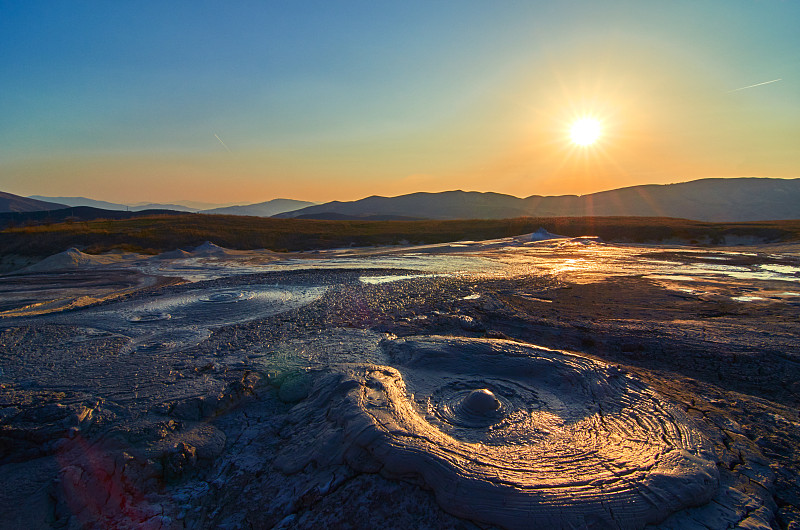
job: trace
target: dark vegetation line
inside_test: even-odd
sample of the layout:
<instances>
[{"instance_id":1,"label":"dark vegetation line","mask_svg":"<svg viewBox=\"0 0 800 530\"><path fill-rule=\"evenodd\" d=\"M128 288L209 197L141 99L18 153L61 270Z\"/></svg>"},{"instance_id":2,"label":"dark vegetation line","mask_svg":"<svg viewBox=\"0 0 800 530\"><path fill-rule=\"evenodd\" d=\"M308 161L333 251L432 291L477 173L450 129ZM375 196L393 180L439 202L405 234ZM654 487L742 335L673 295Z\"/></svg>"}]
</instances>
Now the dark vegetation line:
<instances>
[{"instance_id":1,"label":"dark vegetation line","mask_svg":"<svg viewBox=\"0 0 800 530\"><path fill-rule=\"evenodd\" d=\"M388 245L403 243L437 243L461 240L481 240L525 234L543 228L553 233L574 237L585 235L597 236L607 241L628 242L655 242L678 238L690 242L722 243L725 236L753 237L768 242L800 240L800 220L729 223L712 223L670 218L618 217L560 217L475 220L373 221L280 219L221 215L182 214L178 215L159 215L126 219L100 219L11 227L0 231L0 255L15 254L26 256L48 256L74 246L90 254L118 250L157 253L178 248L190 249L207 241L232 249L268 249L276 251L294 251L353 246Z\"/></svg>"}]
</instances>

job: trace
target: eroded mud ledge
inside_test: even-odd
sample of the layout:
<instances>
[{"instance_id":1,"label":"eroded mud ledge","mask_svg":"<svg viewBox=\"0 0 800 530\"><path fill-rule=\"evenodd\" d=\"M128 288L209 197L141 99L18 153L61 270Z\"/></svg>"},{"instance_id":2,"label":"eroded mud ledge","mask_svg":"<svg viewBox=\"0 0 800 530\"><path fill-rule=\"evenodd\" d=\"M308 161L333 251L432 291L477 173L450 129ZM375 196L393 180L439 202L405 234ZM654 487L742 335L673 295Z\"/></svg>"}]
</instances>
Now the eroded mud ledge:
<instances>
[{"instance_id":1,"label":"eroded mud ledge","mask_svg":"<svg viewBox=\"0 0 800 530\"><path fill-rule=\"evenodd\" d=\"M360 282L360 275L398 274L398 270L267 273L186 286L169 286L78 311L2 323L1 499L10 527L288 527L353 526L473 528L475 524L514 528L532 519L546 525L640 528L649 522L663 528L747 526L789 528L798 521L798 417L797 307L785 299L742 304L730 300L742 289L788 292L787 283L706 281L692 293L676 290L669 280L633 277L572 281L566 275L532 275L510 279L426 277L376 284ZM251 321L209 326L207 336L192 335L184 345L148 340L119 329L103 329L92 315L136 306L156 296L173 301L200 287L223 293L274 283L325 292L306 305L290 306ZM461 417L465 392L488 389L502 405L473 406L466 419ZM554 469L569 449L580 457ZM164 321L169 329L181 329L178 317Z\"/></svg>"}]
</instances>

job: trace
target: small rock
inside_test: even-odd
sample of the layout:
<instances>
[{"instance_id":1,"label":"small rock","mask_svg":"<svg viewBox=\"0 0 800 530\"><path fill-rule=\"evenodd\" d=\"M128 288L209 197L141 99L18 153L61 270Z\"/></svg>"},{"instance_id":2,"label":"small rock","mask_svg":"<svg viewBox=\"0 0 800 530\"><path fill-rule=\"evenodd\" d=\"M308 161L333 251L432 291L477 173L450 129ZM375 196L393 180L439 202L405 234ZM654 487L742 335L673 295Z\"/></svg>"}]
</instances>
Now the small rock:
<instances>
[{"instance_id":1,"label":"small rock","mask_svg":"<svg viewBox=\"0 0 800 530\"><path fill-rule=\"evenodd\" d=\"M467 315L463 315L458 317L458 321L461 328L467 331L473 331L480 332L485 330L483 324L472 317Z\"/></svg>"},{"instance_id":2,"label":"small rock","mask_svg":"<svg viewBox=\"0 0 800 530\"><path fill-rule=\"evenodd\" d=\"M180 441L172 450L165 454L162 458L165 478L170 479L179 477L190 471L197 464L197 456L195 447Z\"/></svg>"}]
</instances>

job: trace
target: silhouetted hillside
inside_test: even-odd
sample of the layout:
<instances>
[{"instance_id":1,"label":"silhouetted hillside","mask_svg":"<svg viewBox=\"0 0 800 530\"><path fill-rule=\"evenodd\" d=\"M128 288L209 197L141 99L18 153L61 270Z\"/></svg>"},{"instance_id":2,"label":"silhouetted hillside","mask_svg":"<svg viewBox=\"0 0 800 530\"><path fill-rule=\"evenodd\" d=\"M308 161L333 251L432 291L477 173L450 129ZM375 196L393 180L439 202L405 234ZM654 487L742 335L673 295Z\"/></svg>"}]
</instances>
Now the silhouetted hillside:
<instances>
[{"instance_id":1,"label":"silhouetted hillside","mask_svg":"<svg viewBox=\"0 0 800 530\"><path fill-rule=\"evenodd\" d=\"M0 192L0 213L11 212L27 212L53 210L66 207L65 205L57 203L37 200L8 193Z\"/></svg>"},{"instance_id":2,"label":"silhouetted hillside","mask_svg":"<svg viewBox=\"0 0 800 530\"><path fill-rule=\"evenodd\" d=\"M323 212L325 213L311 214L304 214L293 218L296 219L327 220L345 220L368 221L403 221L422 220L418 217L414 217L394 215L368 215L360 216L341 214L329 212Z\"/></svg>"},{"instance_id":3,"label":"silhouetted hillside","mask_svg":"<svg viewBox=\"0 0 800 530\"><path fill-rule=\"evenodd\" d=\"M12 212L0 213L0 228L15 226L37 225L67 222L80 222L101 219L119 220L158 215L174 215L186 213L170 210L153 210L131 211L108 210L84 206L62 208L49 211Z\"/></svg>"},{"instance_id":4,"label":"silhouetted hillside","mask_svg":"<svg viewBox=\"0 0 800 530\"><path fill-rule=\"evenodd\" d=\"M85 206L109 210L135 211L156 210L171 210L187 212L194 212L199 209L177 204L151 203L147 203L131 205L124 204L92 199L84 197L49 197L37 195L33 195L29 198L40 200L57 202L63 205L72 207Z\"/></svg>"},{"instance_id":5,"label":"silhouetted hillside","mask_svg":"<svg viewBox=\"0 0 800 530\"><path fill-rule=\"evenodd\" d=\"M351 202L331 202L277 215L282 218L337 215L352 218L362 218L366 216L399 216L434 219L493 219L526 216L548 217L553 216L625 216L681 218L704 221L725 222L800 219L800 179L737 178L733 179L705 179L669 185L642 185L579 196L531 196L523 199L505 194L456 191L437 193L416 193L394 197L374 196Z\"/></svg>"},{"instance_id":6,"label":"silhouetted hillside","mask_svg":"<svg viewBox=\"0 0 800 530\"><path fill-rule=\"evenodd\" d=\"M335 201L278 215L274 217L287 218L323 214L336 214L352 217L381 216L395 216L433 219L506 218L525 216L524 199L497 193L465 192L460 190L437 193L420 192L396 197L371 196L360 200L348 202Z\"/></svg>"},{"instance_id":7,"label":"silhouetted hillside","mask_svg":"<svg viewBox=\"0 0 800 530\"><path fill-rule=\"evenodd\" d=\"M315 205L317 203L288 199L275 199L265 202L247 205L237 205L233 206L216 208L202 211L201 213L228 215L242 215L249 216L270 217L284 212L291 211Z\"/></svg>"}]
</instances>

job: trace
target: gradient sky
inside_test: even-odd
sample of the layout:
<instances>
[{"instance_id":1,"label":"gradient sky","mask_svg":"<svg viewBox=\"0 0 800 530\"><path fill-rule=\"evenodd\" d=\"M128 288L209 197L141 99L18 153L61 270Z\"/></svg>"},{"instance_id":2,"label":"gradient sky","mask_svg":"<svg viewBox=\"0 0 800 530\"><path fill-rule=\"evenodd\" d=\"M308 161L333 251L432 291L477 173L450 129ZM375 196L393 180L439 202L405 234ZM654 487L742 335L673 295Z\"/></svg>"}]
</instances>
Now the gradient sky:
<instances>
[{"instance_id":1,"label":"gradient sky","mask_svg":"<svg viewBox=\"0 0 800 530\"><path fill-rule=\"evenodd\" d=\"M800 2L795 0L525 1L187 1L0 1L0 191L24 195L83 196L120 202L190 200L224 203L253 203L280 197L322 201L456 189L503 192L518 196L586 193L636 184L678 182L697 178L747 176L800 177ZM569 122L584 114L600 118L605 132L596 145L581 149L569 143Z\"/></svg>"}]
</instances>

